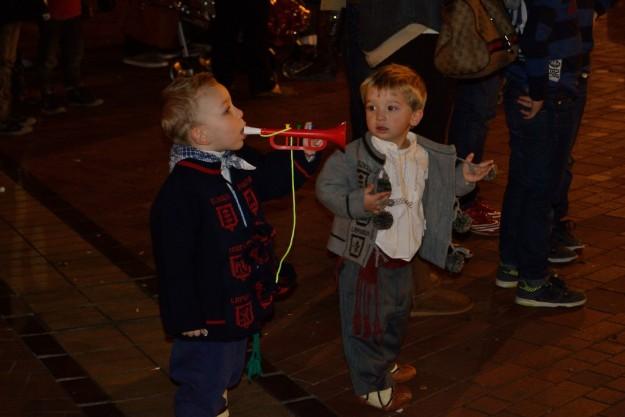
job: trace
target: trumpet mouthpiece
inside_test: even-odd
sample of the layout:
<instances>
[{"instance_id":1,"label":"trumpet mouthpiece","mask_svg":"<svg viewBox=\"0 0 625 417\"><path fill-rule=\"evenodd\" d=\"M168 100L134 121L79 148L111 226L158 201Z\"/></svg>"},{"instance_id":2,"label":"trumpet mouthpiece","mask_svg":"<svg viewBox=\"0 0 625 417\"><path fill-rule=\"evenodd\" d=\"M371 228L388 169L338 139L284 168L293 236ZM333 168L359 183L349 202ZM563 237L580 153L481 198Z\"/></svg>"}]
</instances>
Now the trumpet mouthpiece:
<instances>
[{"instance_id":1,"label":"trumpet mouthpiece","mask_svg":"<svg viewBox=\"0 0 625 417\"><path fill-rule=\"evenodd\" d=\"M246 126L245 125L243 132L246 135L260 135L261 133L261 129L256 127Z\"/></svg>"}]
</instances>

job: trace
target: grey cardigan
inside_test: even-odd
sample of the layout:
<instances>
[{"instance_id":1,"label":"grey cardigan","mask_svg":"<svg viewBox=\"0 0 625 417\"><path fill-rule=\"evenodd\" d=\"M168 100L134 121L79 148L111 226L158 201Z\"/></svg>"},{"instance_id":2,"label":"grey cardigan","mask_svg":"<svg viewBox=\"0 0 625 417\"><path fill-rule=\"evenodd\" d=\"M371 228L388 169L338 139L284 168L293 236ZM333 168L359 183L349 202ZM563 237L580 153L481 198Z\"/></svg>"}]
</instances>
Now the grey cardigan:
<instances>
[{"instance_id":1,"label":"grey cardigan","mask_svg":"<svg viewBox=\"0 0 625 417\"><path fill-rule=\"evenodd\" d=\"M327 247L331 252L365 266L374 248L377 231L373 225L372 214L364 210L364 187L371 182L375 185L385 162L385 157L374 149L371 140L371 134L367 132L365 137L352 142L347 146L344 152L336 151L328 158L316 181L316 193L318 200L335 215ZM456 147L439 144L417 135L417 143L427 151L429 160L428 174L422 202L426 221L426 228L421 246L418 253L424 259L441 268L445 268L447 256L452 246L452 223L455 217L454 203L457 195L464 195L473 189L474 184L464 182L461 165L456 166Z\"/></svg>"}]
</instances>

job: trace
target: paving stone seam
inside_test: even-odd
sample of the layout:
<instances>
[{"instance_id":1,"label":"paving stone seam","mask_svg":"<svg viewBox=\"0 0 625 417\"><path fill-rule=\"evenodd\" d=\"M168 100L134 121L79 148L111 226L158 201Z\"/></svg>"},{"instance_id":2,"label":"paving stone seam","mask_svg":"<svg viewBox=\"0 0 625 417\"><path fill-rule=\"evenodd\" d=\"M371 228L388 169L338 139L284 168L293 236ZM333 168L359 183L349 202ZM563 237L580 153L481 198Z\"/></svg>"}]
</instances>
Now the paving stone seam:
<instances>
[{"instance_id":1,"label":"paving stone seam","mask_svg":"<svg viewBox=\"0 0 625 417\"><path fill-rule=\"evenodd\" d=\"M67 353L68 352L48 355L38 355L29 342L29 336L20 334L17 331L16 333L19 338L30 350L33 355L42 362L42 363L50 373L57 383L65 382L63 378L57 378L53 370L47 365L45 361L42 361L43 358L60 357L65 356L72 357ZM9 285L5 283L3 279L0 276L0 280L11 293L9 295L17 299L22 298L17 294L15 294ZM71 390L67 389L65 391L78 407L81 407L81 403L77 402L74 394ZM46 326L34 312L29 317L34 321L43 326ZM109 399L104 403L108 403L112 404L112 400L101 390L96 394ZM78 364L85 376L84 380L90 380L87 373ZM117 413L121 416L122 414L117 409ZM97 386L94 382L93 386ZM1 316L4 320L4 316Z\"/></svg>"}]
</instances>

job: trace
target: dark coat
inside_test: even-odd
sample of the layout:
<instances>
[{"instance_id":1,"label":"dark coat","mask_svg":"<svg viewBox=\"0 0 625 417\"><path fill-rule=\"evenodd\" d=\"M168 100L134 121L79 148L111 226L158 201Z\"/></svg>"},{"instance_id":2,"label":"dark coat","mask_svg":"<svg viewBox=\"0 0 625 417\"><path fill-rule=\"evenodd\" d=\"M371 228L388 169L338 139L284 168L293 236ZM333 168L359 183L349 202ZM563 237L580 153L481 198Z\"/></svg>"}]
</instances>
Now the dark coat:
<instances>
[{"instance_id":1,"label":"dark coat","mask_svg":"<svg viewBox=\"0 0 625 417\"><path fill-rule=\"evenodd\" d=\"M179 162L165 181L152 206L150 222L154 255L159 281L159 300L162 321L167 334L178 338L182 332L205 328L209 334L204 339L224 341L241 338L257 332L271 313L275 287L274 280L275 265L272 247L274 230L265 220L260 203L265 200L289 194L291 177L288 153L276 151L266 158L262 158L245 148L240 155L258 169L250 171L231 168L231 184L222 177L219 163L209 163L188 159ZM296 186L300 186L313 171L317 163L308 163L303 156L297 161Z\"/></svg>"}]
</instances>

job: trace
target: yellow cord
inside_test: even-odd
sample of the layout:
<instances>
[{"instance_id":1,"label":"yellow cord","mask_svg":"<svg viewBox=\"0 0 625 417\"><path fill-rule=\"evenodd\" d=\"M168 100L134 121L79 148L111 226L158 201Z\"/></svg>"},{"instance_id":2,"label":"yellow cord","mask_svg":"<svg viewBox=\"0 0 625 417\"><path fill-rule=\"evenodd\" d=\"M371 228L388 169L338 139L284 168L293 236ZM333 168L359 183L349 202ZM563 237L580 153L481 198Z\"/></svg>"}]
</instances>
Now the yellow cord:
<instances>
[{"instance_id":1,"label":"yellow cord","mask_svg":"<svg viewBox=\"0 0 625 417\"><path fill-rule=\"evenodd\" d=\"M292 129L291 128L288 124L286 128L279 131L274 132L269 134L259 134L260 137L270 137L275 136L288 131Z\"/></svg>"},{"instance_id":2,"label":"yellow cord","mask_svg":"<svg viewBox=\"0 0 625 417\"><path fill-rule=\"evenodd\" d=\"M296 227L296 210L295 187L295 179L294 156L294 152L292 148L290 151L291 173L291 183L292 205L292 218L293 220L292 225L291 234L288 246L284 254L280 260L278 267L276 271L275 282L277 283L279 279L279 275L284 261L290 252L291 251L294 239ZM279 132L273 133L276 134L287 131L291 129L289 125L287 125L287 128ZM292 145L293 138L292 137L288 139L290 140L290 145Z\"/></svg>"}]
</instances>

